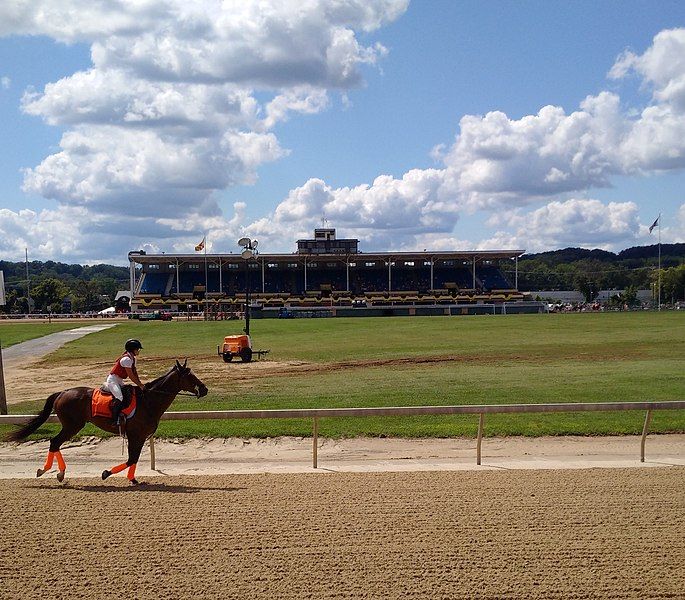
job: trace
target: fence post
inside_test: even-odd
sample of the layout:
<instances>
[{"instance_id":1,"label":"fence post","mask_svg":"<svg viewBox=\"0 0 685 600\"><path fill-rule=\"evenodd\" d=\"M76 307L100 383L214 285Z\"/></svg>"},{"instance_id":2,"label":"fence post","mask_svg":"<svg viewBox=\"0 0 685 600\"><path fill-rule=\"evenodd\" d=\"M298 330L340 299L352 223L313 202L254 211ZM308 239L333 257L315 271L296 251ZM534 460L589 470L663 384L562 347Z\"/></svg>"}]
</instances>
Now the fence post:
<instances>
[{"instance_id":1,"label":"fence post","mask_svg":"<svg viewBox=\"0 0 685 600\"><path fill-rule=\"evenodd\" d=\"M479 421L477 443L477 465L481 465L481 447L482 437L484 425L484 413L479 413Z\"/></svg>"},{"instance_id":2,"label":"fence post","mask_svg":"<svg viewBox=\"0 0 685 600\"><path fill-rule=\"evenodd\" d=\"M641 442L641 462L645 462L645 446L646 438L649 426L651 419L651 410L647 410L643 427Z\"/></svg>"},{"instance_id":3,"label":"fence post","mask_svg":"<svg viewBox=\"0 0 685 600\"><path fill-rule=\"evenodd\" d=\"M0 339L0 414L7 415L8 413L4 376L2 356L2 344Z\"/></svg>"},{"instance_id":4,"label":"fence post","mask_svg":"<svg viewBox=\"0 0 685 600\"><path fill-rule=\"evenodd\" d=\"M318 459L317 455L318 437L318 418L314 416L313 421L313 468L317 469Z\"/></svg>"}]
</instances>

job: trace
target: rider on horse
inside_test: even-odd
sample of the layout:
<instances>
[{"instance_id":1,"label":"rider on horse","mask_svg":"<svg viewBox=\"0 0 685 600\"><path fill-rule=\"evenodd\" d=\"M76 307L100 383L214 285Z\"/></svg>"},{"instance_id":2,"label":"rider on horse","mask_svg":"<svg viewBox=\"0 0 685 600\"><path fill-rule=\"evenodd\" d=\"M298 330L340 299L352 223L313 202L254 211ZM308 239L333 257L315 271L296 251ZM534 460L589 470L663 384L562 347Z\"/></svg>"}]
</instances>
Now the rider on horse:
<instances>
[{"instance_id":1,"label":"rider on horse","mask_svg":"<svg viewBox=\"0 0 685 600\"><path fill-rule=\"evenodd\" d=\"M130 339L125 342L125 351L117 360L111 370L103 387L111 392L113 396L112 409L112 417L115 424L118 424L120 412L124 407L124 398L122 388L124 385L124 380L128 378L135 384L142 389L143 385L138 375L136 368L136 357L142 348L141 342L136 339Z\"/></svg>"}]
</instances>

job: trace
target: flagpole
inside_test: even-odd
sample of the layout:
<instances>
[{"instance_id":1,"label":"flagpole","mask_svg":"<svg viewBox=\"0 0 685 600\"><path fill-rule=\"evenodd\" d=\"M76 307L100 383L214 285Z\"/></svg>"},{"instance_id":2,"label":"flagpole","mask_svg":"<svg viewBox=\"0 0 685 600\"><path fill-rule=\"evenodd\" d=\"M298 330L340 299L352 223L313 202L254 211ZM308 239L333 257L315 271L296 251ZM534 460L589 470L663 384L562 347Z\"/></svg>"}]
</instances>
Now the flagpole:
<instances>
[{"instance_id":1,"label":"flagpole","mask_svg":"<svg viewBox=\"0 0 685 600\"><path fill-rule=\"evenodd\" d=\"M208 320L208 292L209 294L208 285L208 278L207 255L207 235L205 232L204 241L204 256L205 278L205 311L204 321Z\"/></svg>"},{"instance_id":2,"label":"flagpole","mask_svg":"<svg viewBox=\"0 0 685 600\"><path fill-rule=\"evenodd\" d=\"M658 310L661 311L661 213L659 213L658 223L659 225L658 251Z\"/></svg>"}]
</instances>

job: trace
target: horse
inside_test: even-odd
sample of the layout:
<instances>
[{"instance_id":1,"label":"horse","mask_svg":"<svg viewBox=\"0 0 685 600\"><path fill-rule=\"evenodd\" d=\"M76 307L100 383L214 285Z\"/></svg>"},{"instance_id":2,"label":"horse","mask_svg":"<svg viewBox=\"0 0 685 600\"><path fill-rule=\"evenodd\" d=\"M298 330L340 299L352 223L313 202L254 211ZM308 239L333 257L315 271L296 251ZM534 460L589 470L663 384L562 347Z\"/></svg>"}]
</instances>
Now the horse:
<instances>
[{"instance_id":1,"label":"horse","mask_svg":"<svg viewBox=\"0 0 685 600\"><path fill-rule=\"evenodd\" d=\"M207 395L208 390L201 380L195 376L187 365L187 358L183 365L177 360L175 365L164 375L144 385L143 392L139 396L135 413L126 424L126 434L128 438L128 460L102 473L103 480L128 468L127 478L132 485L138 485L135 475L136 466L145 441L156 431L162 415L181 391L189 392L199 398ZM77 387L54 393L48 397L40 414L33 418L20 428L8 434L5 439L9 441L21 441L34 432L47 420L53 408L62 426L60 432L50 440L49 452L44 467L37 470L37 478L52 468L53 460L57 460L59 470L56 477L60 483L65 479L66 464L60 450L61 445L73 437L89 422L110 433L119 433L118 428L110 417L96 416L92 415L92 397L94 389L86 387Z\"/></svg>"}]
</instances>

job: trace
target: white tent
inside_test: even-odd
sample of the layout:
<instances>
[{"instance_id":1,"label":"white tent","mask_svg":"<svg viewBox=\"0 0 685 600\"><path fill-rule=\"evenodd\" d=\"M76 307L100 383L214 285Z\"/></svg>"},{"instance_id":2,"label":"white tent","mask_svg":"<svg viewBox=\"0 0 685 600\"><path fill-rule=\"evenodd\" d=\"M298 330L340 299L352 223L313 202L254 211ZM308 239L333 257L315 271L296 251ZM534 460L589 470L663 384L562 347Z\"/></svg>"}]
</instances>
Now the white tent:
<instances>
[{"instance_id":1,"label":"white tent","mask_svg":"<svg viewBox=\"0 0 685 600\"><path fill-rule=\"evenodd\" d=\"M98 314L114 314L115 312L115 307L108 307L98 312Z\"/></svg>"}]
</instances>

